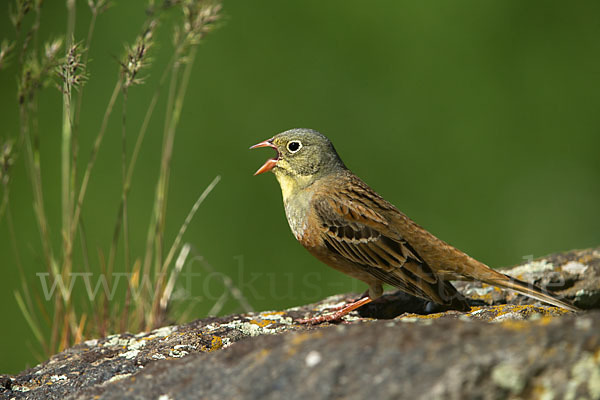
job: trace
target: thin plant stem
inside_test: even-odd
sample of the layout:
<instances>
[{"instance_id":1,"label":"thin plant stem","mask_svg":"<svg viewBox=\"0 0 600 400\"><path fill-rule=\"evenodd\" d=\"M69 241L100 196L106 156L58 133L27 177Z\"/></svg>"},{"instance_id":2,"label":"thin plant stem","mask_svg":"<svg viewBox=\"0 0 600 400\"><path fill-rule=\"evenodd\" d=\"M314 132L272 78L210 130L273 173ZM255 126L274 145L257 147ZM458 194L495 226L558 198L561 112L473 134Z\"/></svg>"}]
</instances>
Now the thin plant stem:
<instances>
[{"instance_id":1,"label":"thin plant stem","mask_svg":"<svg viewBox=\"0 0 600 400\"><path fill-rule=\"evenodd\" d=\"M155 246L160 215L160 206L163 196L163 163L165 149L164 145L167 126L165 121L165 129L163 137L163 154L161 158L161 169L155 193L155 197L153 207L153 213L149 225L147 234L145 255L143 265L143 274L150 274L152 259L152 251ZM177 69L176 56L177 58L178 49L176 49L169 65L160 81L166 78L166 72L169 71L171 75L167 104L166 119L170 115L170 111L174 90L174 80L176 79ZM158 265L155 269L155 278L158 273L159 268ZM147 117L144 122L144 126L146 125L146 121L150 121ZM159 255L155 253L158 260L160 260ZM157 263L161 261L156 261Z\"/></svg>"},{"instance_id":2,"label":"thin plant stem","mask_svg":"<svg viewBox=\"0 0 600 400\"><path fill-rule=\"evenodd\" d=\"M88 27L88 31L86 40L82 62L83 65L87 65L89 56L89 48L90 48L93 35L98 14L95 8L92 13L92 16ZM77 100L74 123L73 126L74 141L73 152L75 156L77 153L77 146L75 146L75 142L77 138L79 131L79 123L80 119L83 96L83 88L80 88L77 96Z\"/></svg>"},{"instance_id":3,"label":"thin plant stem","mask_svg":"<svg viewBox=\"0 0 600 400\"><path fill-rule=\"evenodd\" d=\"M176 63L174 67L174 75L171 81L169 99L167 103L168 109L167 113L169 117L166 122L160 173L156 191L155 204L154 224L151 223L149 231L149 242L154 238L155 256L155 278L157 281L153 304L153 311L151 315L158 311L164 278L166 271L163 258L163 249L164 231L168 189L169 175L175 135L177 126L180 118L183 102L193 66L196 50L196 46L190 50L189 59L185 66L182 77L177 88L177 80L175 76L180 64ZM154 327L154 321L150 324Z\"/></svg>"},{"instance_id":4,"label":"thin plant stem","mask_svg":"<svg viewBox=\"0 0 600 400\"><path fill-rule=\"evenodd\" d=\"M173 56L170 61L166 69L164 70L157 88L154 93L146 113L133 150L131 160L128 169L126 181L126 189L129 190L134 169L146 132L155 107L167 76L173 65L175 60L175 56Z\"/></svg>"},{"instance_id":5,"label":"thin plant stem","mask_svg":"<svg viewBox=\"0 0 600 400\"><path fill-rule=\"evenodd\" d=\"M76 4L75 0L66 0L67 16L67 20L66 43L66 49L69 49L73 43L72 41L75 29L76 13Z\"/></svg>"},{"instance_id":6,"label":"thin plant stem","mask_svg":"<svg viewBox=\"0 0 600 400\"><path fill-rule=\"evenodd\" d=\"M44 209L44 205L43 194L41 184L41 175L39 169L39 153L36 158L29 134L29 114L26 110L26 105L22 105L20 110L21 128L21 137L26 149L26 164L32 186L34 198L34 209L44 253L45 263L49 272L56 274L59 271L52 271L53 260L54 258L50 244L50 240L46 215Z\"/></svg>"},{"instance_id":7,"label":"thin plant stem","mask_svg":"<svg viewBox=\"0 0 600 400\"><path fill-rule=\"evenodd\" d=\"M142 124L140 128L127 170L123 185L123 193L113 234L113 240L110 254L114 254L117 246L121 223L125 209L125 201L131 187L131 181L139 153L149 125L150 120L159 97L163 85L168 75L167 73L171 70L176 57L173 55L162 75L157 88L153 95L147 110ZM131 293L128 286L125 303L123 310L123 316L121 319L121 327L125 325L126 317L129 315L131 303ZM138 301L137 306L139 310L143 310L144 305L144 301Z\"/></svg>"},{"instance_id":8,"label":"thin plant stem","mask_svg":"<svg viewBox=\"0 0 600 400\"><path fill-rule=\"evenodd\" d=\"M75 184L77 180L77 166L79 151L79 130L81 111L83 98L84 86L81 86L78 91L77 98L72 127L72 139L71 143L72 151L71 171L70 184L70 202L72 208L73 206L76 192ZM94 7L88 29L84 50L82 65L87 66L89 55L89 51L93 35L98 14L97 10Z\"/></svg>"},{"instance_id":9,"label":"thin plant stem","mask_svg":"<svg viewBox=\"0 0 600 400\"><path fill-rule=\"evenodd\" d=\"M196 201L187 216L180 228L178 233L170 249L168 254L163 263L159 276L157 284L158 291L162 295L155 297L155 303L154 307L160 306L161 314L164 314L167 308L168 300L170 296L170 290L167 290L169 286L167 283L166 289L162 291L162 283L167 272L168 267L171 263L174 256L180 245L182 239L190 223L197 211L199 207L220 181L221 178L218 174L206 188Z\"/></svg>"},{"instance_id":10,"label":"thin plant stem","mask_svg":"<svg viewBox=\"0 0 600 400\"><path fill-rule=\"evenodd\" d=\"M30 8L20 8L13 20L17 33L17 42L22 44L18 62L22 74L19 83L19 147L24 149L24 160L33 194L33 206L43 252L43 261L54 292L52 299L45 299L25 282L25 273L18 255L18 241L14 231L7 182L0 204L0 219L6 217L22 280L22 287L15 295L17 304L34 335L47 355L91 336L103 336L116 330L135 329L164 322L179 274L185 263L191 247L182 245L182 239L199 207L220 180L219 175L209 184L191 208L170 247L165 244L167 202L175 137L198 43L217 18L220 7L200 0L167 3L181 8L184 17L175 33L176 45L148 106L129 159L128 154L127 124L129 120L129 86L145 82L138 72L150 62L145 55L154 42L155 28L159 21L157 8L150 11L142 32L121 63L122 71L109 98L85 168L78 169L81 112L83 105L83 88L79 83L85 81L90 48L98 16L109 5L103 0L90 0L88 4L93 12L87 28L87 37L81 55L75 35L77 0L66 0L67 18L65 37L47 44L43 53L38 55L38 45L42 0L30 2L22 2ZM109 253L105 253L98 245L98 257L90 257L83 213L83 207L93 171L120 92L123 96L121 123L121 198ZM132 254L130 189L136 164L154 112L168 81L161 156L146 244L140 258ZM52 238L43 190L40 146L42 127L38 115L39 92L56 78L57 71L62 79L62 125L60 133L60 222L59 237ZM79 263L81 250L82 269L89 274L100 272L100 279L104 279L109 286L82 302L72 290L75 281L72 273ZM117 282L112 272L121 266L120 240L123 240L123 261L128 284L124 303L113 300L112 282ZM55 57L64 41L65 45L65 63L58 64ZM35 12L34 20L25 17L29 10ZM32 24L28 30L22 26L25 20ZM99 280L96 288L104 287ZM57 249L51 239L56 239Z\"/></svg>"},{"instance_id":11,"label":"thin plant stem","mask_svg":"<svg viewBox=\"0 0 600 400\"><path fill-rule=\"evenodd\" d=\"M68 81L71 76L68 75L64 77L63 88L63 113L62 136L61 167L61 177L62 209L63 255L64 253L63 267L64 275L68 280L68 275L71 269L72 259L72 243L74 236L71 232L70 225L71 227L72 208L71 201L72 197L71 174L71 155L72 134L73 116L71 108L71 101L72 89ZM65 53L67 57L72 48L75 29L76 9L75 0L67 0L67 23Z\"/></svg>"},{"instance_id":12,"label":"thin plant stem","mask_svg":"<svg viewBox=\"0 0 600 400\"><path fill-rule=\"evenodd\" d=\"M71 141L72 135L71 91L68 87L68 83L63 83L63 113L62 136L61 169L62 185L61 189L62 195L62 206L63 240L64 268L66 273L70 270L72 249L72 241L71 222L72 211L71 202L72 195L71 194Z\"/></svg>"},{"instance_id":13,"label":"thin plant stem","mask_svg":"<svg viewBox=\"0 0 600 400\"><path fill-rule=\"evenodd\" d=\"M122 164L122 188L123 232L124 254L125 271L127 274L130 270L130 250L129 243L128 220L128 193L126 189L127 163L126 128L126 124L128 93L128 89L124 87L123 96L122 127L122 154L121 158ZM122 326L127 319L127 317L131 293L130 292L130 285L127 286L125 305L123 311Z\"/></svg>"},{"instance_id":14,"label":"thin plant stem","mask_svg":"<svg viewBox=\"0 0 600 400\"><path fill-rule=\"evenodd\" d=\"M186 217L183 224L182 224L176 237L163 263L160 276L164 276L164 275L174 256L188 227L197 211L199 207L214 188L219 182L221 180L221 176L217 175L213 180L206 188L196 201Z\"/></svg>"},{"instance_id":15,"label":"thin plant stem","mask_svg":"<svg viewBox=\"0 0 600 400\"><path fill-rule=\"evenodd\" d=\"M223 278L223 282L231 294L233 298L237 300L241 307L244 312L253 312L254 310L240 289L234 285L233 281L226 275L222 274ZM200 254L196 248L192 248L192 253L194 256L194 260L200 261L203 268L210 273L215 273L217 272L213 266Z\"/></svg>"},{"instance_id":16,"label":"thin plant stem","mask_svg":"<svg viewBox=\"0 0 600 400\"><path fill-rule=\"evenodd\" d=\"M177 258L175 262L175 267L170 275L160 301L160 308L163 315L166 313L168 306L170 300L174 289L176 280L184 265L186 261L190 251L191 246L188 244L184 244L181 249Z\"/></svg>"},{"instance_id":17,"label":"thin plant stem","mask_svg":"<svg viewBox=\"0 0 600 400\"><path fill-rule=\"evenodd\" d=\"M173 116L173 107L177 84L177 78L179 74L179 63L175 63L170 83L163 139L161 163L159 177L157 186L155 207L155 226L152 230L155 236L155 278L160 272L163 258L164 242L165 218L167 202L170 162L172 154L172 143L174 139L174 132L170 132L170 127Z\"/></svg>"},{"instance_id":18,"label":"thin plant stem","mask_svg":"<svg viewBox=\"0 0 600 400\"><path fill-rule=\"evenodd\" d=\"M38 324L35 322L33 317L29 310L30 310L24 301L19 291L15 291L14 294L17 304L34 335L40 343L44 343L45 341L44 337Z\"/></svg>"},{"instance_id":19,"label":"thin plant stem","mask_svg":"<svg viewBox=\"0 0 600 400\"><path fill-rule=\"evenodd\" d=\"M113 110L117 98L122 86L122 79L119 78L114 88L107 107L105 111L102 123L93 145L92 152L85 171L81 185L75 210L71 224L71 229L70 233L71 237L74 237L79 221L82 207L92 170L101 144L105 133L109 118ZM103 315L101 327L101 334L104 330L104 323L106 320L108 303L108 299L105 298L108 294L105 294L104 299ZM110 279L110 274L105 275Z\"/></svg>"},{"instance_id":20,"label":"thin plant stem","mask_svg":"<svg viewBox=\"0 0 600 400\"><path fill-rule=\"evenodd\" d=\"M119 79L116 83L104 115L100 130L95 140L90 159L88 162L83 178L79 192L78 198L71 226L71 233L75 232L80 217L82 205L84 200L91 173L101 144L105 133L109 118L112 112L115 103L122 86L122 79Z\"/></svg>"},{"instance_id":21,"label":"thin plant stem","mask_svg":"<svg viewBox=\"0 0 600 400\"><path fill-rule=\"evenodd\" d=\"M21 288L23 295L20 300L17 300L20 309L27 309L27 315L26 320L40 343L44 343L43 341L39 341L39 338L35 331L40 332L40 322L36 313L32 311L35 310L34 306L31 300L32 298L28 285L26 283L25 273L18 249L12 214L9 206L7 203L6 216L10 239L20 277L21 283Z\"/></svg>"},{"instance_id":22,"label":"thin plant stem","mask_svg":"<svg viewBox=\"0 0 600 400\"><path fill-rule=\"evenodd\" d=\"M91 277L91 271L90 264L86 230L83 221L80 221L78 230L79 236L79 240L81 247L82 260L83 268L84 272L89 274ZM97 317L94 308L94 300L89 295L85 304L86 308L88 314L94 316L92 317Z\"/></svg>"},{"instance_id":23,"label":"thin plant stem","mask_svg":"<svg viewBox=\"0 0 600 400\"><path fill-rule=\"evenodd\" d=\"M127 90L126 88L123 97L122 131L122 184L123 186L122 191L123 213L123 226L124 248L124 257L126 273L128 272L130 267L129 238L128 229L128 212L127 191L125 190L127 169L127 157L126 134L126 125L127 103L128 98L127 95Z\"/></svg>"}]
</instances>

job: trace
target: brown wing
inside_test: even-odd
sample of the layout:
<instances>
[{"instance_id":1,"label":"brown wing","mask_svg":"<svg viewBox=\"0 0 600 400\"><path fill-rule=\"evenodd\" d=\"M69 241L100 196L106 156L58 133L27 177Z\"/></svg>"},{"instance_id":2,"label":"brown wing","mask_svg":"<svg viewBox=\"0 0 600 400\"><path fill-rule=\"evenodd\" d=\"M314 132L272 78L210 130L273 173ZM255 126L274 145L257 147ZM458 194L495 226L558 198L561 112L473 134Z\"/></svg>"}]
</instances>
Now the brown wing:
<instances>
[{"instance_id":1,"label":"brown wing","mask_svg":"<svg viewBox=\"0 0 600 400\"><path fill-rule=\"evenodd\" d=\"M321 237L328 248L380 280L416 296L442 304L449 304L460 296L449 282L441 280L419 256L409 243L392 229L383 214L385 210L380 207L393 207L363 183L353 182L332 196L330 190L326 196L317 194L313 198L313 205L321 224Z\"/></svg>"}]
</instances>

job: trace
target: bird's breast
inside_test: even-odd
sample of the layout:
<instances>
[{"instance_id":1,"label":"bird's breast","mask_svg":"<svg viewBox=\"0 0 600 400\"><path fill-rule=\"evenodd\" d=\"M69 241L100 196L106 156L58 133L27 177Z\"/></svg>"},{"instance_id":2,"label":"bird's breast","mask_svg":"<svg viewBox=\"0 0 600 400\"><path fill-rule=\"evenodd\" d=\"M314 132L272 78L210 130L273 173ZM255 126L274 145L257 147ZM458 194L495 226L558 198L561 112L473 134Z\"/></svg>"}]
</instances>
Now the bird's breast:
<instances>
[{"instance_id":1,"label":"bird's breast","mask_svg":"<svg viewBox=\"0 0 600 400\"><path fill-rule=\"evenodd\" d=\"M289 202L285 203L285 211L289 226L297 240L301 241L308 226L307 221L307 217L303 211L299 209Z\"/></svg>"},{"instance_id":2,"label":"bird's breast","mask_svg":"<svg viewBox=\"0 0 600 400\"><path fill-rule=\"evenodd\" d=\"M310 202L312 197L311 193L307 191L298 191L295 195L284 198L285 211L289 226L297 240L304 244L304 240L309 229Z\"/></svg>"}]
</instances>

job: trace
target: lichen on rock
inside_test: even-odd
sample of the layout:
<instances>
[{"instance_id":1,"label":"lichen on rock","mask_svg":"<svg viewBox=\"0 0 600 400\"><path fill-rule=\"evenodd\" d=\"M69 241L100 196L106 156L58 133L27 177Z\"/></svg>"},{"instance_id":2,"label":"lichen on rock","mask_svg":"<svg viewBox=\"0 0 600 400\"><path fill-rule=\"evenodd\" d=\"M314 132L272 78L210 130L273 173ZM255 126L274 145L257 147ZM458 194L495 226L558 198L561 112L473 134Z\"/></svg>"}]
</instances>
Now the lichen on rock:
<instances>
[{"instance_id":1,"label":"lichen on rock","mask_svg":"<svg viewBox=\"0 0 600 400\"><path fill-rule=\"evenodd\" d=\"M36 399L205 398L209 399L238 398L289 398L461 398L579 398L600 399L600 310L574 314L559 308L542 305L524 297L473 282L457 282L457 288L472 299L472 309L467 312L435 310L428 303L400 292L390 293L353 313L339 325L300 326L294 320L325 312L353 295L348 294L333 296L320 302L281 311L268 311L197 320L184 325L163 327L150 332L119 334L83 342L52 357L46 362L13 376L0 375L0 397ZM513 276L557 289L558 293L584 309L600 309L600 248L552 255L505 271Z\"/></svg>"}]
</instances>

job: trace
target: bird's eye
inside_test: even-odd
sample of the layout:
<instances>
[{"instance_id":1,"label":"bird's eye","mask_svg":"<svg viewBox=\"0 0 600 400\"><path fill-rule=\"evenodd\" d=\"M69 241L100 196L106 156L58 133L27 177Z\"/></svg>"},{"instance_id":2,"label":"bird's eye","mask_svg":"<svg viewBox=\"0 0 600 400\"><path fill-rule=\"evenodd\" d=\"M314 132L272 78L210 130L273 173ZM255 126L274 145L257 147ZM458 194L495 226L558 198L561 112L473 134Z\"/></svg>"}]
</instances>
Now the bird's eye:
<instances>
[{"instance_id":1,"label":"bird's eye","mask_svg":"<svg viewBox=\"0 0 600 400\"><path fill-rule=\"evenodd\" d=\"M290 153L295 153L300 150L302 146L301 142L296 140L293 140L289 142L288 141L287 148Z\"/></svg>"}]
</instances>

